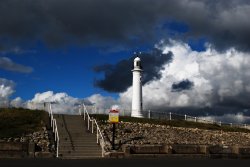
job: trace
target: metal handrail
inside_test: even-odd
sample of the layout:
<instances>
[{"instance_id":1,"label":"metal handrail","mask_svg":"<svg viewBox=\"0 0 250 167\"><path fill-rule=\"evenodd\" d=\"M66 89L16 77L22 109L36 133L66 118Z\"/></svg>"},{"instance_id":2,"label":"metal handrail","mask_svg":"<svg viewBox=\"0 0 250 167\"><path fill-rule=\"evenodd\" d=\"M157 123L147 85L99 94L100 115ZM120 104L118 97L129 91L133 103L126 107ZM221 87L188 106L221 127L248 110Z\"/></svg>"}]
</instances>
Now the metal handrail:
<instances>
[{"instance_id":1,"label":"metal handrail","mask_svg":"<svg viewBox=\"0 0 250 167\"><path fill-rule=\"evenodd\" d=\"M185 115L183 114L171 112L159 112L151 110L143 110L142 112L146 115L147 115L148 118L152 118L156 115L165 115L169 120L173 120L176 118L174 118L175 116L182 117L184 121L202 122L210 124L216 124L220 126L223 125L228 125L232 127L237 127L244 128L250 130L250 124L235 123L225 122L214 120L205 119L201 117L197 116L192 116L185 114ZM129 109L120 109L120 112L123 112L123 115L125 115L125 113L129 113L132 111ZM105 108L102 108L103 114L108 114L109 109ZM96 111L95 111L95 113L101 113ZM155 117L156 119L158 118L156 117ZM158 117L161 118L163 117ZM248 118L250 118L249 116Z\"/></svg>"},{"instance_id":2,"label":"metal handrail","mask_svg":"<svg viewBox=\"0 0 250 167\"><path fill-rule=\"evenodd\" d=\"M103 135L102 134L98 124L96 120L96 119L90 117L86 107L83 103L84 111L84 115L83 113L84 121L85 121L87 117L87 129L90 130L90 121L91 123L91 133L94 133L94 124L96 128L96 138L97 136L96 140L97 139L96 141L98 145L99 143L102 149L102 157L104 157L104 148L105 144ZM79 109L79 113L81 116L81 106Z\"/></svg>"},{"instance_id":3,"label":"metal handrail","mask_svg":"<svg viewBox=\"0 0 250 167\"><path fill-rule=\"evenodd\" d=\"M56 119L54 117L52 109L51 103L49 103L49 107L48 111L49 113L51 126L54 134L56 136L54 136L56 144L56 157L59 157L59 140L60 142L59 138L59 135L57 125Z\"/></svg>"}]
</instances>

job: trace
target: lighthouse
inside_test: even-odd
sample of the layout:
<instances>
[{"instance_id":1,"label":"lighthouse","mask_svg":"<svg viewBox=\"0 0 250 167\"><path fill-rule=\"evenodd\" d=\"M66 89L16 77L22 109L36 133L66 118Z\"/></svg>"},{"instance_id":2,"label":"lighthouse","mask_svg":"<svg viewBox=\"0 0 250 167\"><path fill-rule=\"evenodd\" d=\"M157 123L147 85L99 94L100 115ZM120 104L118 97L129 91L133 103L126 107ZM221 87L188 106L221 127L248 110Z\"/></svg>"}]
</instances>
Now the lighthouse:
<instances>
[{"instance_id":1,"label":"lighthouse","mask_svg":"<svg viewBox=\"0 0 250 167\"><path fill-rule=\"evenodd\" d=\"M137 117L141 118L143 117L142 112L142 72L143 72L141 64L141 59L137 56L134 60L134 67L132 71L133 75L133 87L132 104L132 109L131 116L133 117Z\"/></svg>"}]
</instances>

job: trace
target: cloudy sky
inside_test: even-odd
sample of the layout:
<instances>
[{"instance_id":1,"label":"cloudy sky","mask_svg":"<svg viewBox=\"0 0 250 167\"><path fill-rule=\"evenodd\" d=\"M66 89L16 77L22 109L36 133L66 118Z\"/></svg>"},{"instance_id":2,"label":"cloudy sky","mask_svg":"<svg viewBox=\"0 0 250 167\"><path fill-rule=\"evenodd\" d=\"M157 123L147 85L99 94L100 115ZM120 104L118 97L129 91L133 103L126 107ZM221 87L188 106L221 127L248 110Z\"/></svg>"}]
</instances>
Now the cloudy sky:
<instances>
[{"instance_id":1,"label":"cloudy sky","mask_svg":"<svg viewBox=\"0 0 250 167\"><path fill-rule=\"evenodd\" d=\"M66 106L71 106L84 100L95 104L100 108L108 108L115 104L129 110L131 105L132 81L131 69L135 52L141 52L141 56L144 70L143 79L143 89L144 109L150 109L154 111L185 111L194 115L217 116L234 114L249 115L250 103L250 23L249 19L250 11L250 2L246 0L229 0L225 1L207 0L184 0L180 1L172 0L108 0L104 1L98 0L0 0L0 106L25 106L31 108L45 101L56 101Z\"/></svg>"}]
</instances>

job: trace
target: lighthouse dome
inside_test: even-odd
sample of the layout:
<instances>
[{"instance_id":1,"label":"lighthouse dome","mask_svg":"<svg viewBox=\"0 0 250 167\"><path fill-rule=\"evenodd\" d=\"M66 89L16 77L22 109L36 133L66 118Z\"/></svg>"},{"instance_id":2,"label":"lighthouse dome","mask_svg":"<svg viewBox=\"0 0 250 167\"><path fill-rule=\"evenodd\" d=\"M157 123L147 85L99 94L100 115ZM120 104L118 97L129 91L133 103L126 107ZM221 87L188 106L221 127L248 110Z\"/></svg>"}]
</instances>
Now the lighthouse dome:
<instances>
[{"instance_id":1,"label":"lighthouse dome","mask_svg":"<svg viewBox=\"0 0 250 167\"><path fill-rule=\"evenodd\" d=\"M136 61L141 61L139 57L137 57L133 60Z\"/></svg>"},{"instance_id":2,"label":"lighthouse dome","mask_svg":"<svg viewBox=\"0 0 250 167\"><path fill-rule=\"evenodd\" d=\"M137 56L134 60L134 68L137 69L142 69L141 63L141 59L138 57Z\"/></svg>"}]
</instances>

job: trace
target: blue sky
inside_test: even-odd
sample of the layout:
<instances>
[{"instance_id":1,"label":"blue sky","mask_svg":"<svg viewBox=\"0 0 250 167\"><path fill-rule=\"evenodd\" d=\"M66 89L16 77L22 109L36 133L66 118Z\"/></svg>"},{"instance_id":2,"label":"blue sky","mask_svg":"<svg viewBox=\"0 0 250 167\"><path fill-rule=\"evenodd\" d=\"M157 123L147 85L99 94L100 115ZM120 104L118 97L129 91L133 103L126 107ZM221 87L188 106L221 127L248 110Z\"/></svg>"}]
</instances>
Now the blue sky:
<instances>
[{"instance_id":1,"label":"blue sky","mask_svg":"<svg viewBox=\"0 0 250 167\"><path fill-rule=\"evenodd\" d=\"M126 51L114 53L104 53L100 48L96 47L79 47L65 46L62 48L57 48L49 49L44 47L40 45L34 48L28 48L26 52L25 50L20 54L11 53L7 53L3 56L9 57L15 62L22 65L29 66L33 68L33 72L26 74L11 71L1 70L1 77L6 78L13 80L16 84L16 92L13 96L13 98L19 96L27 100L32 98L35 93L49 91L47 90L52 90L56 92L65 92L75 97L81 98L89 96L95 93L100 93L106 95L116 96L115 94L106 92L101 89L94 86L94 79L97 78L103 77L102 74L95 73L93 70L94 66L107 63L114 63L131 55L133 51ZM33 52L29 52L30 49Z\"/></svg>"}]
</instances>

